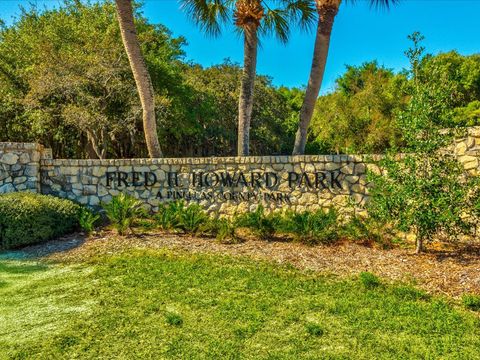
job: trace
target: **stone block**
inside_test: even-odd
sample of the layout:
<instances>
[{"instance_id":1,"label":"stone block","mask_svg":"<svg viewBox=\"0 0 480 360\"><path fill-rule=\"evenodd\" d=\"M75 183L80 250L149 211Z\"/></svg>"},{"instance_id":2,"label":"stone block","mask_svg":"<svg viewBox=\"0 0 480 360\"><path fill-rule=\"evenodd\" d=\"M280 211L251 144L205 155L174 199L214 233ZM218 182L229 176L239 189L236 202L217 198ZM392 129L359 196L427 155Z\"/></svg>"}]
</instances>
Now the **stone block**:
<instances>
[{"instance_id":1,"label":"stone block","mask_svg":"<svg viewBox=\"0 0 480 360\"><path fill-rule=\"evenodd\" d=\"M16 164L19 159L19 157L17 154L13 153L5 153L1 156L0 161L0 162L8 165L12 165Z\"/></svg>"},{"instance_id":2,"label":"stone block","mask_svg":"<svg viewBox=\"0 0 480 360\"><path fill-rule=\"evenodd\" d=\"M3 185L0 185L0 194L4 194L6 193L13 192L15 191L15 187L11 183L7 183Z\"/></svg>"},{"instance_id":3,"label":"stone block","mask_svg":"<svg viewBox=\"0 0 480 360\"><path fill-rule=\"evenodd\" d=\"M345 174L350 174L350 175L354 173L355 165L352 161L341 168L340 171Z\"/></svg>"}]
</instances>

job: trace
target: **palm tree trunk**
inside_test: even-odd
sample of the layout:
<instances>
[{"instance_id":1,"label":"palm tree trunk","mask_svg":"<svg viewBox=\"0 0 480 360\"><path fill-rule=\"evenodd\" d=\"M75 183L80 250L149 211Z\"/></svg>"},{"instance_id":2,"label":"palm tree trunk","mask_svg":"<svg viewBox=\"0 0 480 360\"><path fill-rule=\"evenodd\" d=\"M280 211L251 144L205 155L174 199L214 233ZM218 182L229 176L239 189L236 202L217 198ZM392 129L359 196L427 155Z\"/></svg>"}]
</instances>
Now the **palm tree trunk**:
<instances>
[{"instance_id":1,"label":"palm tree trunk","mask_svg":"<svg viewBox=\"0 0 480 360\"><path fill-rule=\"evenodd\" d=\"M258 41L257 26L253 25L244 27L244 65L242 75L239 101L238 138L238 146L237 150L238 156L249 156L249 151L250 125L253 106L254 86L256 71L257 51Z\"/></svg>"},{"instance_id":2,"label":"palm tree trunk","mask_svg":"<svg viewBox=\"0 0 480 360\"><path fill-rule=\"evenodd\" d=\"M299 126L296 135L294 147L292 155L304 155L308 128L311 120L322 82L329 49L331 33L335 17L338 11L340 0L335 1L328 1L324 4L317 5L319 16L313 57L310 75L304 99L300 113Z\"/></svg>"},{"instance_id":3,"label":"palm tree trunk","mask_svg":"<svg viewBox=\"0 0 480 360\"><path fill-rule=\"evenodd\" d=\"M163 157L158 139L155 115L154 93L152 83L142 54L135 27L131 0L115 0L120 30L123 42L129 61L135 81L139 95L143 111L143 123L145 138L150 158Z\"/></svg>"}]
</instances>

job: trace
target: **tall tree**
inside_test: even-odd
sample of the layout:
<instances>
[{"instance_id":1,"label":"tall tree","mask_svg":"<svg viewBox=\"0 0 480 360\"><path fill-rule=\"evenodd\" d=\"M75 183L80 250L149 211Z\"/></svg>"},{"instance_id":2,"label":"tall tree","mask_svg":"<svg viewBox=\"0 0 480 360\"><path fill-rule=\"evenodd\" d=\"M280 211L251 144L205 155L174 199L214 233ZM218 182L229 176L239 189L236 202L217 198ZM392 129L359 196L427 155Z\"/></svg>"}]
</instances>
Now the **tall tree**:
<instances>
[{"instance_id":1,"label":"tall tree","mask_svg":"<svg viewBox=\"0 0 480 360\"><path fill-rule=\"evenodd\" d=\"M146 142L150 158L154 158L163 157L158 138L155 115L155 107L153 86L142 53L139 41L138 40L135 26L133 13L132 0L115 0L119 25L122 38L136 84L143 110L143 123Z\"/></svg>"},{"instance_id":2,"label":"tall tree","mask_svg":"<svg viewBox=\"0 0 480 360\"><path fill-rule=\"evenodd\" d=\"M335 18L339 10L342 0L313 0L317 9L318 19L312 64L308 83L303 104L299 116L299 124L295 140L293 151L293 155L297 155L304 154L307 137L307 132L313 113L322 82L329 49L331 34ZM391 4L397 3L400 0L368 0L372 6L383 6L387 7ZM349 1L354 2L354 0Z\"/></svg>"},{"instance_id":3,"label":"tall tree","mask_svg":"<svg viewBox=\"0 0 480 360\"><path fill-rule=\"evenodd\" d=\"M253 105L254 85L256 73L257 52L258 44L258 30L260 22L264 15L264 9L259 0L240 0L236 2L236 7L234 16L235 20L235 25L243 30L244 40L244 62L238 107L238 139L237 152L238 156L244 156L249 155L250 131L250 127Z\"/></svg>"},{"instance_id":4,"label":"tall tree","mask_svg":"<svg viewBox=\"0 0 480 360\"><path fill-rule=\"evenodd\" d=\"M244 61L238 107L238 133L237 156L249 156L250 129L253 105L254 86L256 73L257 51L260 34L274 33L280 41L285 43L288 39L291 21L298 21L303 25L307 25L313 20L314 9L308 0L278 0L269 2L280 6L273 9L264 0L182 0L184 9L190 14L195 22L207 33L213 35L219 35L222 23L233 20L237 29L243 34L244 46Z\"/></svg>"}]
</instances>

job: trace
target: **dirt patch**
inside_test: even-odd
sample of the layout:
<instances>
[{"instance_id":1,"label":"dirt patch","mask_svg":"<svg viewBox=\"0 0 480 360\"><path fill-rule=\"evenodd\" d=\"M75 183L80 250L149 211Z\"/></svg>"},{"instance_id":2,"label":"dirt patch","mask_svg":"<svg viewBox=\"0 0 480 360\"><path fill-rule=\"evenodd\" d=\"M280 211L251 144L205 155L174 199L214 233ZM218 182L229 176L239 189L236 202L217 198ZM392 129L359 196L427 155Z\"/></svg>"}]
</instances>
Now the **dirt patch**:
<instances>
[{"instance_id":1,"label":"dirt patch","mask_svg":"<svg viewBox=\"0 0 480 360\"><path fill-rule=\"evenodd\" d=\"M289 263L298 268L343 275L355 275L362 271L369 271L389 280L413 283L431 293L448 295L457 297L465 293L480 293L480 246L474 246L443 250L433 250L421 255L414 255L413 251L399 248L387 250L346 242L330 246L316 246L312 247L292 242L270 242L255 240L250 240L237 244L221 244L211 239L189 237L156 232L124 237L119 237L107 231L86 239L80 233L41 245L22 249L29 256L45 256L50 259L66 261L73 261L85 259L93 255L113 253L130 248L165 248L179 249L197 253L212 253L239 256L248 256L252 258L273 261L279 263Z\"/></svg>"}]
</instances>

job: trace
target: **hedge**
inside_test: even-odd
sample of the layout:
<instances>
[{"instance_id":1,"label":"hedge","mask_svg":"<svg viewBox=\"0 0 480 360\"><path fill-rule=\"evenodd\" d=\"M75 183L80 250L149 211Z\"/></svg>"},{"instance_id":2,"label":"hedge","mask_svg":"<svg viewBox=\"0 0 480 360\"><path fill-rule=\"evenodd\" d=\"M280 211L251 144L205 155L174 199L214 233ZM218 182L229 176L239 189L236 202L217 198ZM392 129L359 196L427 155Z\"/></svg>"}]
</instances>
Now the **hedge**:
<instances>
[{"instance_id":1,"label":"hedge","mask_svg":"<svg viewBox=\"0 0 480 360\"><path fill-rule=\"evenodd\" d=\"M53 196L25 192L23 193L12 193L0 195L0 249L8 249L41 242L63 235L75 229L78 225L78 217L80 210L80 206L68 200L53 197Z\"/></svg>"}]
</instances>

